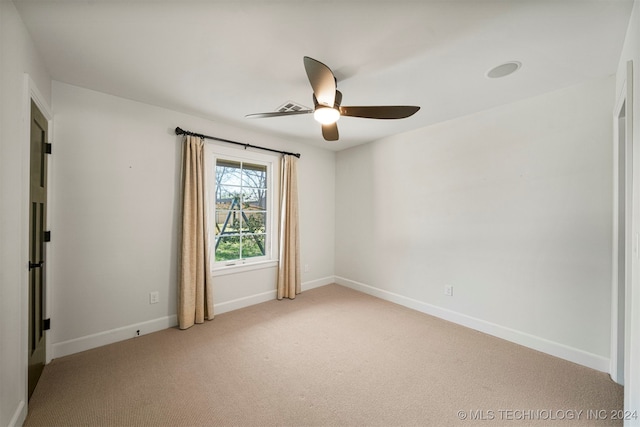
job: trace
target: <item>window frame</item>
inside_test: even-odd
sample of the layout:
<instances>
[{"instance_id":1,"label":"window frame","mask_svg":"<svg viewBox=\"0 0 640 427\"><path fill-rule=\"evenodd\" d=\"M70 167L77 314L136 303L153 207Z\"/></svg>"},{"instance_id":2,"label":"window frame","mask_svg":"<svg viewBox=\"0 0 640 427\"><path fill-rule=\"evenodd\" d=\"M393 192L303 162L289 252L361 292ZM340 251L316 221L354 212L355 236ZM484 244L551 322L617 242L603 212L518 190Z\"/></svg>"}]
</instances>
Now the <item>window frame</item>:
<instances>
[{"instance_id":1,"label":"window frame","mask_svg":"<svg viewBox=\"0 0 640 427\"><path fill-rule=\"evenodd\" d=\"M208 223L210 238L210 267L214 276L229 274L276 266L278 262L278 229L277 225L279 192L280 156L276 155L222 146L215 144L207 144L205 146L207 193ZM216 180L216 168L218 159L228 161L255 164L266 166L267 170L267 182L266 187L267 195L265 224L266 228L264 250L265 256L254 257L230 261L215 261L215 234L216 200L217 185Z\"/></svg>"}]
</instances>

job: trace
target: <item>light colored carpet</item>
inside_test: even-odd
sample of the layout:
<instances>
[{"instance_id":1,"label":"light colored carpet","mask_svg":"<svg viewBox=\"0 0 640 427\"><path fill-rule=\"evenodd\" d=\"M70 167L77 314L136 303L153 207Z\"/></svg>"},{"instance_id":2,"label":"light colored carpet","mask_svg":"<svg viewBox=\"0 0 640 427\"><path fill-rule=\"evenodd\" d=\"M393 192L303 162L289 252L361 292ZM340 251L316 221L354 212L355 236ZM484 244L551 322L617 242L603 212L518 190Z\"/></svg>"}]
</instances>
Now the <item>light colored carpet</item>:
<instances>
[{"instance_id":1,"label":"light colored carpet","mask_svg":"<svg viewBox=\"0 0 640 427\"><path fill-rule=\"evenodd\" d=\"M623 389L604 374L334 284L301 293L295 300L272 301L217 316L214 320L185 331L170 329L54 360L46 368L31 400L25 426L308 426L487 425L593 425L599 417L601 425L622 425L611 420L611 411L622 409Z\"/></svg>"}]
</instances>

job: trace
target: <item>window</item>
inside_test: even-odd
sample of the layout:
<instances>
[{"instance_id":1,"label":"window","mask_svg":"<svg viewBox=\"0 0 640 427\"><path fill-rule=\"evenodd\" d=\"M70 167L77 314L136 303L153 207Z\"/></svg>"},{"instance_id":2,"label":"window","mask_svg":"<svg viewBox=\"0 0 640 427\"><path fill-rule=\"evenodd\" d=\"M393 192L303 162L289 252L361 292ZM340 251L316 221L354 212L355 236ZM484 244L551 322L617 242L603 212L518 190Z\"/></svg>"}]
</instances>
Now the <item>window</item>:
<instances>
[{"instance_id":1,"label":"window","mask_svg":"<svg viewBox=\"0 0 640 427\"><path fill-rule=\"evenodd\" d=\"M214 147L215 152L207 164L209 169L215 169L210 176L210 188L214 188L209 194L211 201L210 217L213 223L212 229L214 250L213 263L214 270L268 261L272 261L272 253L274 227L272 221L272 208L275 195L273 189L273 163L278 159L271 156L258 153L240 151L242 157L238 156L237 150L220 150L220 147Z\"/></svg>"}]
</instances>

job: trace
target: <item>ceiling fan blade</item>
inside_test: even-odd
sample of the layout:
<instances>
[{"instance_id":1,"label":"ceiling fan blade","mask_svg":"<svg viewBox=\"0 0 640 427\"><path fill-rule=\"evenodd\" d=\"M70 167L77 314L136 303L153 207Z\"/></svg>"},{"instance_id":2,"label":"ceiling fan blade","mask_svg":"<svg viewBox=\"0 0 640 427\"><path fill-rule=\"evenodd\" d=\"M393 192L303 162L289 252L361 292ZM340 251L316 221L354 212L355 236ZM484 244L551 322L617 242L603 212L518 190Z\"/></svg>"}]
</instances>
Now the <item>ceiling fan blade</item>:
<instances>
[{"instance_id":1,"label":"ceiling fan blade","mask_svg":"<svg viewBox=\"0 0 640 427\"><path fill-rule=\"evenodd\" d=\"M244 117L247 118L264 118L284 116L298 115L305 114L309 114L313 113L313 110L299 110L297 111L272 112L259 113L249 114Z\"/></svg>"},{"instance_id":2,"label":"ceiling fan blade","mask_svg":"<svg viewBox=\"0 0 640 427\"><path fill-rule=\"evenodd\" d=\"M330 141L337 141L339 137L337 125L337 123L332 123L334 124L322 125L322 133L325 140Z\"/></svg>"},{"instance_id":3,"label":"ceiling fan blade","mask_svg":"<svg viewBox=\"0 0 640 427\"><path fill-rule=\"evenodd\" d=\"M346 116L376 119L400 119L409 117L417 112L421 108L417 106L346 106L344 107L340 107L340 112L342 116Z\"/></svg>"},{"instance_id":4,"label":"ceiling fan blade","mask_svg":"<svg viewBox=\"0 0 640 427\"><path fill-rule=\"evenodd\" d=\"M341 104L342 100L342 95L341 91L337 90L335 92L335 105L334 103L335 108L339 108Z\"/></svg>"},{"instance_id":5,"label":"ceiling fan blade","mask_svg":"<svg viewBox=\"0 0 640 427\"><path fill-rule=\"evenodd\" d=\"M336 80L331 70L325 64L306 56L304 58L304 66L315 96L319 103L326 106L333 107L334 105L336 89Z\"/></svg>"}]
</instances>

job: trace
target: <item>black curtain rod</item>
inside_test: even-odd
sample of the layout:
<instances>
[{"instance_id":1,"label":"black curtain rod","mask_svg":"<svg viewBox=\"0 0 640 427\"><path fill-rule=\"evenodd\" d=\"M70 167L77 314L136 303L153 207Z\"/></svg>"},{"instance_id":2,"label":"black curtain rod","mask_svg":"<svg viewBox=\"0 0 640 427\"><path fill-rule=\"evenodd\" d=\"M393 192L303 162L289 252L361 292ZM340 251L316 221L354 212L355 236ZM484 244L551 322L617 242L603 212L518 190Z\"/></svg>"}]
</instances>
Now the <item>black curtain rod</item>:
<instances>
[{"instance_id":1,"label":"black curtain rod","mask_svg":"<svg viewBox=\"0 0 640 427\"><path fill-rule=\"evenodd\" d=\"M241 146L245 148L251 148L263 150L282 154L296 156L294 157L300 158L301 155L298 153L294 153L277 150L253 145L215 137L196 133L189 131L184 130L179 127L176 127L175 130L176 135L189 135L201 138L209 139L223 142Z\"/></svg>"}]
</instances>

